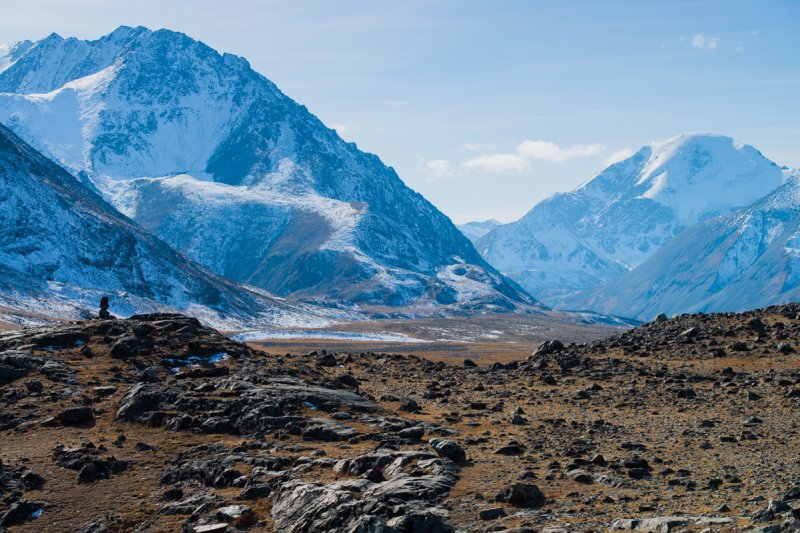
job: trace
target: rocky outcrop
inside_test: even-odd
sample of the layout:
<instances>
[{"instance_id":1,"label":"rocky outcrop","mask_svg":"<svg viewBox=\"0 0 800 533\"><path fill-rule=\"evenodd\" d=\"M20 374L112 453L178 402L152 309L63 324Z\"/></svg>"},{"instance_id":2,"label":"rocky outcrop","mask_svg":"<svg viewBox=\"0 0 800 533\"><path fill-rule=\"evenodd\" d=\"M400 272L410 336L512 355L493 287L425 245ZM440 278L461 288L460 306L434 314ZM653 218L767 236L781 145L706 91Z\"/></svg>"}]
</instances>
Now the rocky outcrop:
<instances>
[{"instance_id":1,"label":"rocky outcrop","mask_svg":"<svg viewBox=\"0 0 800 533\"><path fill-rule=\"evenodd\" d=\"M0 335L0 361L11 380L0 386L0 519L4 525L80 531L223 531L240 530L376 532L527 531L669 530L738 527L766 531L789 527L795 517L800 490L784 459L799 454L796 416L799 391L800 305L791 304L742 314L690 315L668 318L592 343L547 342L526 359L463 367L463 344L454 346L456 366L398 354L315 352L272 356L230 339L186 316L167 314L144 315L125 320L96 320Z\"/></svg>"}]
</instances>

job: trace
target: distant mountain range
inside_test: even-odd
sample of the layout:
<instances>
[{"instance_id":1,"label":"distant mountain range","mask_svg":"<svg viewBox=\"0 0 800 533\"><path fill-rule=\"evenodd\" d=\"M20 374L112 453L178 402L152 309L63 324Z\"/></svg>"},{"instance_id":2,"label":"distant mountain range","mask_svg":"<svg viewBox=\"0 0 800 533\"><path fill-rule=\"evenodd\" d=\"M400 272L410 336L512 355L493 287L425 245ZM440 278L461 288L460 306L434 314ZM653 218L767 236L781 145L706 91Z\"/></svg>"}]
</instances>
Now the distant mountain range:
<instances>
[{"instance_id":1,"label":"distant mountain range","mask_svg":"<svg viewBox=\"0 0 800 533\"><path fill-rule=\"evenodd\" d=\"M27 142L65 168L120 211L179 252L218 275L292 299L328 305L400 306L423 311L439 308L510 310L540 306L525 291L492 268L448 219L420 195L405 186L396 173L377 158L342 140L304 107L290 99L240 57L218 52L182 33L123 27L96 41L65 39L55 34L36 42L28 41L0 47L0 120Z\"/></svg>"},{"instance_id":2,"label":"distant mountain range","mask_svg":"<svg viewBox=\"0 0 800 533\"><path fill-rule=\"evenodd\" d=\"M798 284L793 272L792 224L800 207L795 192L797 174L765 158L757 149L721 135L684 135L644 147L631 157L607 168L571 192L557 194L537 204L517 222L501 225L472 240L485 259L548 305L568 309L588 309L648 320L660 312L677 313L694 311L741 310L795 299Z\"/></svg>"},{"instance_id":3,"label":"distant mountain range","mask_svg":"<svg viewBox=\"0 0 800 533\"><path fill-rule=\"evenodd\" d=\"M457 226L460 231L469 239L474 243L475 243L495 228L501 225L499 221L492 219L484 221L470 222Z\"/></svg>"}]
</instances>

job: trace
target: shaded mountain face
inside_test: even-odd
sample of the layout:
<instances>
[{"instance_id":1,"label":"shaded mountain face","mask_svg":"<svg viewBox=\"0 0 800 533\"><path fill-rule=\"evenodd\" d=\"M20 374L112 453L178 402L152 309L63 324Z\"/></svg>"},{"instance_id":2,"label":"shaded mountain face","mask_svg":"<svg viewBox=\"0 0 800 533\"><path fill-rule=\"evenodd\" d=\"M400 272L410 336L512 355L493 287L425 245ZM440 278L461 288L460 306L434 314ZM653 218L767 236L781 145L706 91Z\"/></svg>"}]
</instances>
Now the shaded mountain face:
<instances>
[{"instance_id":1,"label":"shaded mountain face","mask_svg":"<svg viewBox=\"0 0 800 533\"><path fill-rule=\"evenodd\" d=\"M670 140L644 147L631 157L607 168L590 180L569 193L558 194L539 203L519 221L498 227L478 240L476 245L485 259L547 304L564 308L587 308L581 294L603 287L621 278L650 257L684 229L706 219L749 205L779 187L785 179L784 171L751 146L738 144L728 137L709 135L682 135Z\"/></svg>"},{"instance_id":2,"label":"shaded mountain face","mask_svg":"<svg viewBox=\"0 0 800 533\"><path fill-rule=\"evenodd\" d=\"M187 259L119 213L99 196L4 127L0 125L0 306L50 316L77 317L83 308L94 311L101 295L111 294L112 312L126 314L142 311L177 309L192 310L210 322L230 325L238 320L276 324L304 320L314 321L311 315L263 295L246 290Z\"/></svg>"},{"instance_id":3,"label":"shaded mountain face","mask_svg":"<svg viewBox=\"0 0 800 533\"><path fill-rule=\"evenodd\" d=\"M585 298L583 302L594 310L617 312L642 319L649 319L662 312L669 314L703 311L741 311L755 307L800 300L800 176L796 171L785 184L750 206L697 224L687 229L663 247L649 259L621 279Z\"/></svg>"},{"instance_id":4,"label":"shaded mountain face","mask_svg":"<svg viewBox=\"0 0 800 533\"><path fill-rule=\"evenodd\" d=\"M280 92L273 83L252 70L245 59L218 52L180 33L123 27L96 41L66 40L55 34L35 43L21 43L0 49L0 118L14 131L99 191L121 211L199 263L233 280L295 297L383 304L452 304L506 308L536 303L522 290L488 265L448 219L420 195L406 187L392 169L345 141L304 108Z\"/></svg>"}]
</instances>

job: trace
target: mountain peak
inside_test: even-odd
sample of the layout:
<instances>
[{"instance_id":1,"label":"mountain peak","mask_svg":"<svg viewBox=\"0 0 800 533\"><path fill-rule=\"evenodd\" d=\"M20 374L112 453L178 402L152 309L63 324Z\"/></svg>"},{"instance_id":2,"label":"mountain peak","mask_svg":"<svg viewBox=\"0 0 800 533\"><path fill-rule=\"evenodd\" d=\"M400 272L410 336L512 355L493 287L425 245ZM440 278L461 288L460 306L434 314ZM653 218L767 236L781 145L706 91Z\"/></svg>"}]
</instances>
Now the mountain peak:
<instances>
[{"instance_id":1,"label":"mountain peak","mask_svg":"<svg viewBox=\"0 0 800 533\"><path fill-rule=\"evenodd\" d=\"M286 296L395 305L454 304L508 309L535 304L535 300L488 265L446 216L403 183L396 173L373 155L357 150L241 59L229 54L224 55L178 31L123 27L96 41L69 40L56 46L35 45L0 75L0 119L47 155L76 174L84 175L120 210L199 263L231 279Z\"/></svg>"},{"instance_id":2,"label":"mountain peak","mask_svg":"<svg viewBox=\"0 0 800 533\"><path fill-rule=\"evenodd\" d=\"M785 181L785 172L751 146L735 142L731 137L709 134L683 134L645 146L628 159L610 166L571 192L558 194L537 204L519 221L496 228L479 242L479 248L490 263L548 304L557 306L568 299L575 303L574 294L608 284L646 260L662 246L687 227L701 221L751 204L780 186Z\"/></svg>"}]
</instances>

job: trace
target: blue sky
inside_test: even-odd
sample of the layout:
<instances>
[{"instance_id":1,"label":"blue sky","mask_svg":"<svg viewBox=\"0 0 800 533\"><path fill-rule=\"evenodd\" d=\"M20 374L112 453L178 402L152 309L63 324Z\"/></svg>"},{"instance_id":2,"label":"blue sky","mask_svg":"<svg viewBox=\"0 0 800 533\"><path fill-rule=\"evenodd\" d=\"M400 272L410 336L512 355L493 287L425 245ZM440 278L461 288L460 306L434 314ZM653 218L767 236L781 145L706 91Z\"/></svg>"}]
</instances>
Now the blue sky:
<instances>
[{"instance_id":1,"label":"blue sky","mask_svg":"<svg viewBox=\"0 0 800 533\"><path fill-rule=\"evenodd\" d=\"M558 191L569 190L602 169L605 163L648 143L686 132L722 133L754 146L781 165L800 166L800 0L733 1L603 1L443 0L382 2L378 1L152 0L3 0L0 41L41 38L53 30L65 36L96 38L123 24L180 30L218 49L247 57L255 68L362 149L376 153L406 181L457 222L493 217L507 222L520 216L539 200Z\"/></svg>"}]
</instances>

